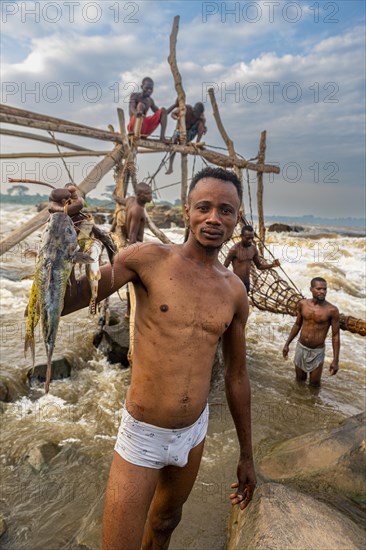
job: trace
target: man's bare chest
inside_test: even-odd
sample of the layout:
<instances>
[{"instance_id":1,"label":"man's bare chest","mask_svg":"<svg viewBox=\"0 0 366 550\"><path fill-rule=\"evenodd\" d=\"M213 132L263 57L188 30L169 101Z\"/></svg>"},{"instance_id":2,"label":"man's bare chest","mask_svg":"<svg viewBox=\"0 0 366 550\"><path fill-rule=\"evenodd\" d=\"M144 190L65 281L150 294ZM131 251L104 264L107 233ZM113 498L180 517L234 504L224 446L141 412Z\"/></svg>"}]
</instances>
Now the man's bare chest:
<instances>
[{"instance_id":1,"label":"man's bare chest","mask_svg":"<svg viewBox=\"0 0 366 550\"><path fill-rule=\"evenodd\" d=\"M147 295L143 300L148 300L147 308L157 322L171 327L196 329L213 333L222 334L231 322L234 312L233 299L225 281L201 274L200 278L189 272L173 274L161 276L156 276L148 281L146 289Z\"/></svg>"},{"instance_id":2,"label":"man's bare chest","mask_svg":"<svg viewBox=\"0 0 366 550\"><path fill-rule=\"evenodd\" d=\"M239 262L243 262L252 261L254 257L255 253L255 251L254 247L245 247L241 246L237 248L236 258Z\"/></svg>"}]
</instances>

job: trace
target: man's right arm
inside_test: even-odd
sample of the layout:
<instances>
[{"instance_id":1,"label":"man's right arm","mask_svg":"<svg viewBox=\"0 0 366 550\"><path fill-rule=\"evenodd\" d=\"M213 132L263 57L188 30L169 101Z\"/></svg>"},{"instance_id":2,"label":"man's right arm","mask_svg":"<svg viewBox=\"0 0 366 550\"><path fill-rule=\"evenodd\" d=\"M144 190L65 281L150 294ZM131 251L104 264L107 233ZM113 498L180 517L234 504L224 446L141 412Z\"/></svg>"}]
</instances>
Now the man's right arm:
<instances>
[{"instance_id":1,"label":"man's right arm","mask_svg":"<svg viewBox=\"0 0 366 550\"><path fill-rule=\"evenodd\" d=\"M230 249L224 262L224 267L228 268L230 264L233 260L236 254L236 250L235 246Z\"/></svg>"},{"instance_id":2,"label":"man's right arm","mask_svg":"<svg viewBox=\"0 0 366 550\"><path fill-rule=\"evenodd\" d=\"M141 222L141 215L140 208L135 208L137 209L131 209L130 220L129 218L128 238L128 242L129 244L133 244L137 242L138 240L139 231Z\"/></svg>"},{"instance_id":3,"label":"man's right arm","mask_svg":"<svg viewBox=\"0 0 366 550\"><path fill-rule=\"evenodd\" d=\"M302 310L302 301L301 299L297 306L297 315L296 320L291 330L285 345L283 349L283 356L286 360L288 358L289 346L293 339L294 339L301 329L303 321Z\"/></svg>"},{"instance_id":4,"label":"man's right arm","mask_svg":"<svg viewBox=\"0 0 366 550\"><path fill-rule=\"evenodd\" d=\"M129 113L130 117L131 117L138 114L137 111L137 107L139 100L139 94L137 93L132 93L130 97L129 106Z\"/></svg>"},{"instance_id":5,"label":"man's right arm","mask_svg":"<svg viewBox=\"0 0 366 550\"><path fill-rule=\"evenodd\" d=\"M138 275L137 270L144 264L146 260L151 258L151 252L145 248L157 245L150 243L139 243L121 250L115 256L113 268L110 264L101 267L101 278L98 285L98 291L97 302L100 302L118 290L128 282L133 282L138 280ZM70 288L66 290L62 315L68 314L88 306L91 298L91 293L89 283L85 275L77 281L73 283Z\"/></svg>"}]
</instances>

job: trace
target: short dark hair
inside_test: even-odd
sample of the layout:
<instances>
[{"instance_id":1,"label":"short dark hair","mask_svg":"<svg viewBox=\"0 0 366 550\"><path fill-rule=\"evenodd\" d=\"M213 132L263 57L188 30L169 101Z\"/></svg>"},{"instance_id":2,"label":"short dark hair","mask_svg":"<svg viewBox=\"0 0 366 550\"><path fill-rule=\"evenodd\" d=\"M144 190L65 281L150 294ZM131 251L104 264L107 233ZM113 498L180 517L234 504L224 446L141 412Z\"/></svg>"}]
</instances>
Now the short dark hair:
<instances>
[{"instance_id":1,"label":"short dark hair","mask_svg":"<svg viewBox=\"0 0 366 550\"><path fill-rule=\"evenodd\" d=\"M136 185L136 192L142 191L143 192L152 192L152 190L150 186L146 183L145 182L141 182Z\"/></svg>"},{"instance_id":2,"label":"short dark hair","mask_svg":"<svg viewBox=\"0 0 366 550\"><path fill-rule=\"evenodd\" d=\"M153 79L150 77L144 77L142 80L142 84L143 86L144 82L149 81L151 81L152 84L154 84Z\"/></svg>"},{"instance_id":3,"label":"short dark hair","mask_svg":"<svg viewBox=\"0 0 366 550\"><path fill-rule=\"evenodd\" d=\"M203 113L205 109L204 108L204 104L202 102L198 102L194 105L194 109L198 110L201 113Z\"/></svg>"},{"instance_id":4,"label":"short dark hair","mask_svg":"<svg viewBox=\"0 0 366 550\"><path fill-rule=\"evenodd\" d=\"M314 287L317 282L324 283L328 282L323 278L321 277L316 277L312 279L310 283L311 287Z\"/></svg>"},{"instance_id":5,"label":"short dark hair","mask_svg":"<svg viewBox=\"0 0 366 550\"><path fill-rule=\"evenodd\" d=\"M242 236L244 232L254 232L254 230L252 226L250 225L244 225L241 230L241 234Z\"/></svg>"},{"instance_id":6,"label":"short dark hair","mask_svg":"<svg viewBox=\"0 0 366 550\"><path fill-rule=\"evenodd\" d=\"M199 181L206 178L212 178L232 183L235 187L237 191L241 204L242 201L242 186L240 181L238 177L231 171L220 168L206 167L200 171L195 174L191 181L189 189L188 196L190 195L192 191L196 186Z\"/></svg>"}]
</instances>

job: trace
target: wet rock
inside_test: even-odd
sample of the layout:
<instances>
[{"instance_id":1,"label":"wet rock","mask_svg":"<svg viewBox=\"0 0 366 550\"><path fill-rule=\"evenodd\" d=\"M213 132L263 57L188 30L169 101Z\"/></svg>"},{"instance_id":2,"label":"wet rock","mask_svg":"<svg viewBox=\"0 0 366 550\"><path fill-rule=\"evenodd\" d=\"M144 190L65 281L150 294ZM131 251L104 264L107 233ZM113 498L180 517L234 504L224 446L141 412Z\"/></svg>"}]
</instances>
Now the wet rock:
<instances>
[{"instance_id":1,"label":"wet rock","mask_svg":"<svg viewBox=\"0 0 366 550\"><path fill-rule=\"evenodd\" d=\"M266 483L256 489L252 502L245 511L241 511L237 506L231 509L229 521L229 535L228 550L241 550L246 549L267 550L300 549L315 550L319 548L337 550L358 550L364 547L365 538L363 530L350 519L334 508L294 489L277 483Z\"/></svg>"},{"instance_id":2,"label":"wet rock","mask_svg":"<svg viewBox=\"0 0 366 550\"><path fill-rule=\"evenodd\" d=\"M52 459L59 453L60 449L57 445L49 442L41 441L34 447L29 451L27 457L27 461L32 467L34 469L39 472L45 467L48 466Z\"/></svg>"},{"instance_id":3,"label":"wet rock","mask_svg":"<svg viewBox=\"0 0 366 550\"><path fill-rule=\"evenodd\" d=\"M5 402L9 401L8 400L9 395L9 391L7 386L6 383L0 380L0 401Z\"/></svg>"},{"instance_id":4,"label":"wet rock","mask_svg":"<svg viewBox=\"0 0 366 550\"><path fill-rule=\"evenodd\" d=\"M274 223L269 226L268 229L269 232L303 232L304 228L301 226L291 226L287 224L281 223Z\"/></svg>"},{"instance_id":5,"label":"wet rock","mask_svg":"<svg viewBox=\"0 0 366 550\"><path fill-rule=\"evenodd\" d=\"M71 373L71 365L65 357L60 358L52 361L52 371L51 380L58 380L70 377ZM47 363L43 363L35 366L34 372L32 375L32 369L29 369L28 374L28 378L31 384L33 381L44 382L46 379Z\"/></svg>"},{"instance_id":6,"label":"wet rock","mask_svg":"<svg viewBox=\"0 0 366 550\"><path fill-rule=\"evenodd\" d=\"M159 204L155 205L147 206L147 210L153 222L160 228L169 228L173 225L177 227L184 227L184 223L182 211L181 206L177 207L164 204Z\"/></svg>"},{"instance_id":7,"label":"wet rock","mask_svg":"<svg viewBox=\"0 0 366 550\"><path fill-rule=\"evenodd\" d=\"M127 303L125 299L119 307L111 306L109 312L109 318L106 324L98 332L94 337L94 343L107 357L108 361L111 363L121 363L122 366L129 367L128 354L130 340L129 335L129 321L125 317Z\"/></svg>"},{"instance_id":8,"label":"wet rock","mask_svg":"<svg viewBox=\"0 0 366 550\"><path fill-rule=\"evenodd\" d=\"M0 516L0 538L6 533L7 529L7 525L5 520L1 513Z\"/></svg>"},{"instance_id":9,"label":"wet rock","mask_svg":"<svg viewBox=\"0 0 366 550\"><path fill-rule=\"evenodd\" d=\"M266 456L259 466L258 472L269 480L299 482L303 487L316 485L331 488L334 492L343 494L357 501L366 502L366 451L365 428L366 413L362 413L346 420L333 429L324 429L297 437L279 444Z\"/></svg>"}]
</instances>

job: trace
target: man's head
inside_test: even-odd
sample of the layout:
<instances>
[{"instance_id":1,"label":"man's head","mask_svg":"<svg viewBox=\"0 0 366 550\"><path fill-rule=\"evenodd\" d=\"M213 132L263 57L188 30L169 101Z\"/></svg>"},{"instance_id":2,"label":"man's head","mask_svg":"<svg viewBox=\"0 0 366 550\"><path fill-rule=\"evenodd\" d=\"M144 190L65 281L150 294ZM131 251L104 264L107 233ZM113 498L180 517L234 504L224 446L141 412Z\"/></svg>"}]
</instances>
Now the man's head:
<instances>
[{"instance_id":1,"label":"man's head","mask_svg":"<svg viewBox=\"0 0 366 550\"><path fill-rule=\"evenodd\" d=\"M191 181L188 196L188 203L185 207L186 218L189 224L191 234L196 242L205 248L219 249L225 241L229 240L238 221L242 195L241 183L234 173L218 168L207 167L196 174Z\"/></svg>"},{"instance_id":2,"label":"man's head","mask_svg":"<svg viewBox=\"0 0 366 550\"><path fill-rule=\"evenodd\" d=\"M138 200L141 204L145 204L152 201L152 191L151 187L147 184L143 182L136 184L136 196Z\"/></svg>"},{"instance_id":3,"label":"man's head","mask_svg":"<svg viewBox=\"0 0 366 550\"><path fill-rule=\"evenodd\" d=\"M149 77L144 77L142 81L141 87L143 94L143 96L148 97L152 94L154 85L153 80Z\"/></svg>"},{"instance_id":4,"label":"man's head","mask_svg":"<svg viewBox=\"0 0 366 550\"><path fill-rule=\"evenodd\" d=\"M326 295L327 291L327 284L325 279L321 277L316 277L311 280L311 285L310 290L312 294L313 298L316 302L324 302L325 300Z\"/></svg>"},{"instance_id":5,"label":"man's head","mask_svg":"<svg viewBox=\"0 0 366 550\"><path fill-rule=\"evenodd\" d=\"M194 105L193 109L194 113L198 116L202 115L204 112L204 106L202 102L198 102Z\"/></svg>"},{"instance_id":6,"label":"man's head","mask_svg":"<svg viewBox=\"0 0 366 550\"><path fill-rule=\"evenodd\" d=\"M241 234L241 242L244 247L248 247L252 245L254 240L254 230L252 226L250 225L245 225L242 227Z\"/></svg>"}]
</instances>

